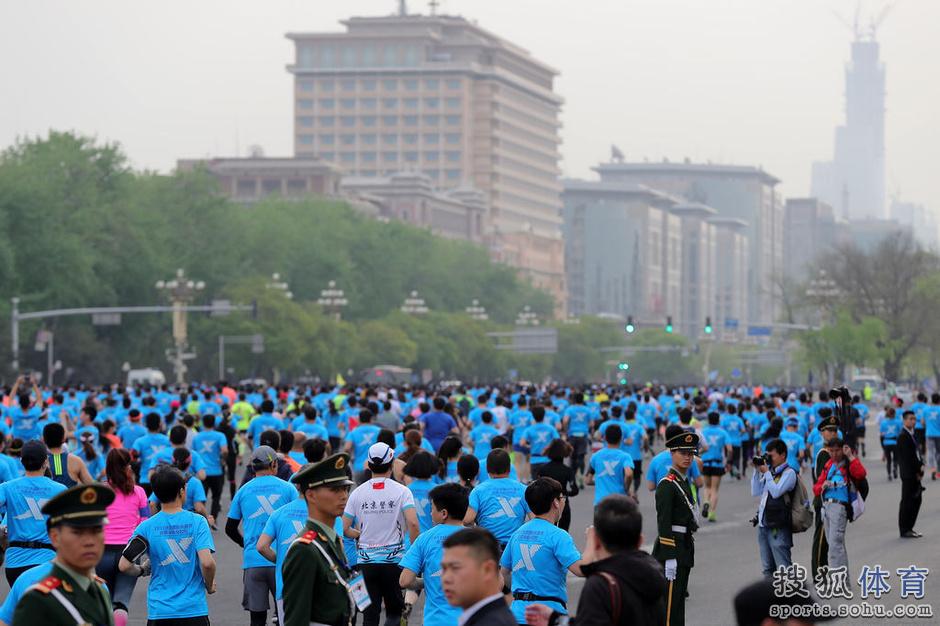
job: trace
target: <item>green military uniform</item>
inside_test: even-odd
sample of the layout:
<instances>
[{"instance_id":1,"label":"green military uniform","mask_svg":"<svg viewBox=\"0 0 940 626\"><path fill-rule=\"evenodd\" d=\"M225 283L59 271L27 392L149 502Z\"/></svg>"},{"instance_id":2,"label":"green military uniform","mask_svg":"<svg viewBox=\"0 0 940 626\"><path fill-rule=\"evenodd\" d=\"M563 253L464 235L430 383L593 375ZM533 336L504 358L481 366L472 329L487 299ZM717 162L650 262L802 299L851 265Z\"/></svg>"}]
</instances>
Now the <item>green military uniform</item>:
<instances>
[{"instance_id":1,"label":"green military uniform","mask_svg":"<svg viewBox=\"0 0 940 626\"><path fill-rule=\"evenodd\" d=\"M821 510L821 499L818 495L813 498L814 516L814 530L811 559L812 575L814 580L819 568L828 564L828 544L825 533ZM814 484L827 463L831 458L825 444L817 454L814 462L812 476ZM828 416L822 417L816 428L821 432L825 430L839 431L839 419L830 413Z\"/></svg>"},{"instance_id":2,"label":"green military uniform","mask_svg":"<svg viewBox=\"0 0 940 626\"><path fill-rule=\"evenodd\" d=\"M690 572L694 564L694 545L693 534L698 528L695 510L695 499L688 479L672 466L668 473L656 486L655 499L657 515L657 536L651 555L662 563L675 558L677 565L675 579L669 582L666 603L666 626L683 626L685 622L685 600ZM670 450L697 450L699 436L694 433L683 432L665 443Z\"/></svg>"},{"instance_id":3,"label":"green military uniform","mask_svg":"<svg viewBox=\"0 0 940 626\"><path fill-rule=\"evenodd\" d=\"M109 593L102 579L95 576L88 578L67 565L60 554L56 556L51 574L29 589L18 602L13 617L13 626L72 625L113 626L113 610ZM41 512L49 517L49 528L64 525L83 527L101 526L106 523L106 508L114 499L114 492L107 486L96 484L92 485L78 485L63 492L51 499L42 507Z\"/></svg>"},{"instance_id":4,"label":"green military uniform","mask_svg":"<svg viewBox=\"0 0 940 626\"><path fill-rule=\"evenodd\" d=\"M312 623L333 626L347 626L354 614L346 584L352 575L347 565L341 540L331 526L313 519L308 519L304 529L288 550L282 569L284 614L282 624L286 626L307 626ZM349 486L355 484L349 478L349 455L337 454L318 463L305 466L291 480L300 486L302 493L318 487Z\"/></svg>"}]
</instances>

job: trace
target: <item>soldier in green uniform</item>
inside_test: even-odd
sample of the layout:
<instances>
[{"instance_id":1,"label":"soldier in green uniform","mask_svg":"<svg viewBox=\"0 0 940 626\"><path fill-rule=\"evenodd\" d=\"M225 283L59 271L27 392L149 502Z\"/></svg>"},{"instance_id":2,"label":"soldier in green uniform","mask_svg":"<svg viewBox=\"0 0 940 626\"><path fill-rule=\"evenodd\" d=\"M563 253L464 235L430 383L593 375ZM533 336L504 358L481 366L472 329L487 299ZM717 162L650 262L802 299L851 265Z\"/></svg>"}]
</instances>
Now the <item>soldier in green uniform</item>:
<instances>
[{"instance_id":1,"label":"soldier in green uniform","mask_svg":"<svg viewBox=\"0 0 940 626\"><path fill-rule=\"evenodd\" d=\"M347 566L341 539L334 530L335 519L343 513L353 482L350 478L349 458L348 454L336 454L317 463L308 465L297 472L292 480L299 488L307 503L308 519L304 528L289 549L282 568L284 613L283 626L306 626L314 624L332 626L348 626L355 609L348 589L351 572Z\"/></svg>"},{"instance_id":2,"label":"soldier in green uniform","mask_svg":"<svg viewBox=\"0 0 940 626\"><path fill-rule=\"evenodd\" d=\"M27 591L16 606L12 626L36 626L40 624L113 626L113 611L109 593L103 581L95 575L95 568L104 553L104 538L103 527L106 522L106 507L114 501L115 495L111 488L98 484L75 486L56 495L40 509L48 517L49 538L57 553L50 574Z\"/></svg>"},{"instance_id":3,"label":"soldier in green uniform","mask_svg":"<svg viewBox=\"0 0 940 626\"><path fill-rule=\"evenodd\" d=\"M677 433L673 431L666 442L666 447L670 450L672 463L669 472L658 484L655 491L655 500L657 515L657 536L651 555L664 564L665 576L669 582L666 603L665 626L683 626L685 622L685 601L690 571L694 564L694 549L693 534L698 528L695 499L687 477L687 472L698 448L699 436L692 432L683 431Z\"/></svg>"},{"instance_id":4,"label":"soldier in green uniform","mask_svg":"<svg viewBox=\"0 0 940 626\"><path fill-rule=\"evenodd\" d=\"M827 445L830 440L838 436L839 426L839 420L828 407L824 407L819 410L820 420L816 429L820 431L823 441L820 449L817 453L813 464L812 473L813 484L815 484L818 477L831 457L828 450ZM813 500L814 514L814 532L812 546L811 564L813 580L821 566L828 565L828 544L825 534L821 511L821 496L815 496Z\"/></svg>"}]
</instances>

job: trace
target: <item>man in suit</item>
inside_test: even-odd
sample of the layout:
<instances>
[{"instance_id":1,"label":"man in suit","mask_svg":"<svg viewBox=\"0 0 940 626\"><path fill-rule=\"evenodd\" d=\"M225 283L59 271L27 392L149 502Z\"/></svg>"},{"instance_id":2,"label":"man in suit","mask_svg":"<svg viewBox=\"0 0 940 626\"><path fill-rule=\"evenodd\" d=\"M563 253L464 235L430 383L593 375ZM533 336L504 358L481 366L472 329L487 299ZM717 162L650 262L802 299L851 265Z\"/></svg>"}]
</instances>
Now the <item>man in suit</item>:
<instances>
[{"instance_id":1,"label":"man in suit","mask_svg":"<svg viewBox=\"0 0 940 626\"><path fill-rule=\"evenodd\" d=\"M503 585L499 570L500 548L496 538L488 531L477 526L459 531L447 537L443 542L444 554L441 563L441 583L448 602L463 609L459 622L464 626L516 626L516 621L504 600Z\"/></svg>"},{"instance_id":2,"label":"man in suit","mask_svg":"<svg viewBox=\"0 0 940 626\"><path fill-rule=\"evenodd\" d=\"M903 428L898 437L897 450L897 459L902 487L898 519L901 538L918 538L923 536L913 529L921 506L923 489L921 482L924 472L924 464L919 445L915 437L915 425L917 419L913 411L908 410L903 413Z\"/></svg>"}]
</instances>

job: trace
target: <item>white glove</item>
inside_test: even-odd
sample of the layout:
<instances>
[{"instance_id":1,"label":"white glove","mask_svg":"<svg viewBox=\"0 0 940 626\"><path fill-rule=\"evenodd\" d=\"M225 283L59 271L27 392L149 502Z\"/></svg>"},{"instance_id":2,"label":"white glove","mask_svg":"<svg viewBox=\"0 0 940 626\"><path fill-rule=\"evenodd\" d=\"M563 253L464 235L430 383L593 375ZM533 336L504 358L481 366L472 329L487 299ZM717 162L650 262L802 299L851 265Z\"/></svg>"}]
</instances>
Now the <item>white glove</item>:
<instances>
[{"instance_id":1,"label":"white glove","mask_svg":"<svg viewBox=\"0 0 940 626\"><path fill-rule=\"evenodd\" d=\"M667 580L671 581L675 580L677 571L677 559L668 559L665 563L665 576Z\"/></svg>"}]
</instances>

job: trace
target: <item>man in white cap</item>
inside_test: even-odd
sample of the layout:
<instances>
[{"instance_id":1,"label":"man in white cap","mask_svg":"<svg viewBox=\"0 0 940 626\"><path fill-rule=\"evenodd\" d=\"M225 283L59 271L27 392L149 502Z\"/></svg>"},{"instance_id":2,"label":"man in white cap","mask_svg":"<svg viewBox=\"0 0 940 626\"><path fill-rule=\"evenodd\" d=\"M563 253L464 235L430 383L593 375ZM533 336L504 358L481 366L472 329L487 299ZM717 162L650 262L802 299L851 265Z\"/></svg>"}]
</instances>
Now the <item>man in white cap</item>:
<instances>
[{"instance_id":1,"label":"man in white cap","mask_svg":"<svg viewBox=\"0 0 940 626\"><path fill-rule=\"evenodd\" d=\"M386 626L398 626L404 606L402 592L398 584L400 572L399 563L404 553L406 527L412 544L419 534L419 524L411 491L391 478L394 452L386 443L374 443L369 449L367 465L373 477L359 486L350 495L343 514L344 535L357 540L357 560L372 603L363 613L363 626L378 626L383 600L385 604Z\"/></svg>"}]
</instances>

